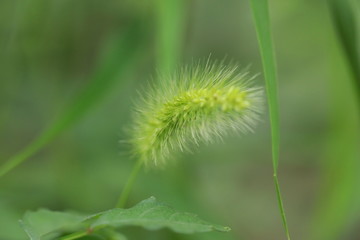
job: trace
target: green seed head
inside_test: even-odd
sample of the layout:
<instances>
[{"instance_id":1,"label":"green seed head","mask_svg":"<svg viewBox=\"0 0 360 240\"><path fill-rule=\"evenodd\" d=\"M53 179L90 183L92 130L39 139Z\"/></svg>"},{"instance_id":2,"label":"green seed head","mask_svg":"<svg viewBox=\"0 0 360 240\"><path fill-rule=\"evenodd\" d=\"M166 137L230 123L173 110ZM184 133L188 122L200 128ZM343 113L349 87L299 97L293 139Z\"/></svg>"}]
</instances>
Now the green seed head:
<instances>
[{"instance_id":1,"label":"green seed head","mask_svg":"<svg viewBox=\"0 0 360 240\"><path fill-rule=\"evenodd\" d=\"M247 72L238 73L236 66L225 66L221 64L207 64L205 66L199 65L193 68L185 68L169 79L162 79L159 85L152 87L151 93L146 96L138 106L130 141L132 145L133 153L147 164L162 165L169 159L172 150L188 150L191 143L196 145L202 142L209 142L224 135L230 131L238 131L242 132L251 131L257 121L262 105L262 89L250 86L254 77L249 77Z\"/></svg>"}]
</instances>

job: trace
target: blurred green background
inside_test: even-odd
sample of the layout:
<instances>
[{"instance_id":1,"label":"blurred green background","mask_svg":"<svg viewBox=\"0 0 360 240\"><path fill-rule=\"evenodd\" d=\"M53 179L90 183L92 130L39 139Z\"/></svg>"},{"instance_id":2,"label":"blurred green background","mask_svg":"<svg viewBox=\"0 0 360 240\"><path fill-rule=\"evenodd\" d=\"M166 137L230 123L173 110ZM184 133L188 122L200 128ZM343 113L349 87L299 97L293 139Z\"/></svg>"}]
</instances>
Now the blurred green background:
<instances>
[{"instance_id":1,"label":"blurred green background","mask_svg":"<svg viewBox=\"0 0 360 240\"><path fill-rule=\"evenodd\" d=\"M243 68L251 64L250 71L254 74L263 72L249 2L244 0L203 0L185 1L77 0L1 0L0 6L0 164L32 143L42 132L38 152L27 161L0 179L0 240L27 239L17 222L26 210L44 207L54 210L76 210L81 212L92 213L108 209L114 206L134 162L128 154L128 147L122 141L126 139L126 130L131 123L133 103L149 81L156 81L157 72L170 72L178 66L211 56L212 59L235 59ZM292 239L339 239L360 240L360 178L359 103L350 70L336 33L326 0L271 0L270 6L273 34L278 64L281 123L281 156L279 176ZM148 232L134 228L125 230L130 239L141 239L228 240L232 239L271 240L284 239L272 177L271 150L268 117L266 111L255 132L242 136L229 136L222 142L209 146L203 146L193 154L182 154L180 159L163 170L146 170L139 176L130 198L130 206L152 195L180 210L198 213L203 218L232 228L231 233L211 233L191 235L176 235L166 230ZM264 85L262 74L256 79L257 85Z\"/></svg>"}]
</instances>

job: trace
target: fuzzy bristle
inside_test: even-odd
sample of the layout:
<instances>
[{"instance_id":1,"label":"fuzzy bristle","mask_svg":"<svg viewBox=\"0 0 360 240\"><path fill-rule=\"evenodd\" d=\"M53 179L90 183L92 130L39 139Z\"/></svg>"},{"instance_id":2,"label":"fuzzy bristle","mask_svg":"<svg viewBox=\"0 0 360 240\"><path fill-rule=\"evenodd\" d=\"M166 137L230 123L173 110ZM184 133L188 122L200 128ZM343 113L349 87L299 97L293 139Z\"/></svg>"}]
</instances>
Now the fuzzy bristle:
<instances>
[{"instance_id":1,"label":"fuzzy bristle","mask_svg":"<svg viewBox=\"0 0 360 240\"><path fill-rule=\"evenodd\" d=\"M202 142L210 142L225 135L227 132L236 130L242 132L251 131L258 119L262 106L262 88L251 87L253 78L246 72L238 73L236 65L226 66L222 64L208 64L204 66L199 65L193 68L185 68L170 79L162 79L159 85L152 88L151 92L138 105L135 121L130 141L134 154L148 165L163 165L170 157L171 152L175 150L188 150L191 143L198 144Z\"/></svg>"}]
</instances>

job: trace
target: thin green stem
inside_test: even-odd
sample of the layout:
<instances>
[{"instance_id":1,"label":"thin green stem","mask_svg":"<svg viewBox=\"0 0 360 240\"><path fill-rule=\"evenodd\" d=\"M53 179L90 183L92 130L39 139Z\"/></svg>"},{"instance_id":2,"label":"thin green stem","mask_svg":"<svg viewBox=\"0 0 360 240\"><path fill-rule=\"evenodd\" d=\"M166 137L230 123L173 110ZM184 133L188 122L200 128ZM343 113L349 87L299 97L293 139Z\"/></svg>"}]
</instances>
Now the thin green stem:
<instances>
[{"instance_id":1,"label":"thin green stem","mask_svg":"<svg viewBox=\"0 0 360 240\"><path fill-rule=\"evenodd\" d=\"M130 193L135 181L138 174L143 164L143 161L139 159L134 166L126 183L122 191L116 206L117 208L121 208L125 207L126 203Z\"/></svg>"}]
</instances>

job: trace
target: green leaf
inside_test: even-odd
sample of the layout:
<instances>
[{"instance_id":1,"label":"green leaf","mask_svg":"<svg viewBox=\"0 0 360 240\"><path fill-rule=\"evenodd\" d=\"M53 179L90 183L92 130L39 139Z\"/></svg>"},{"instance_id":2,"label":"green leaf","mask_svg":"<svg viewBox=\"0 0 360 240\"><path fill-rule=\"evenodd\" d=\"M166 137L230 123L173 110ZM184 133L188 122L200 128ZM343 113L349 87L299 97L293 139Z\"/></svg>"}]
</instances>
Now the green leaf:
<instances>
[{"instance_id":1,"label":"green leaf","mask_svg":"<svg viewBox=\"0 0 360 240\"><path fill-rule=\"evenodd\" d=\"M143 201L129 209L112 209L102 214L92 225L93 228L104 226L122 227L127 226L139 226L149 230L155 230L163 228L168 228L175 232L180 233L189 234L199 232L219 231L224 232L230 231L230 228L212 224L200 219L200 218L193 214L184 212L177 211L163 203L158 202L154 197L151 197Z\"/></svg>"},{"instance_id":2,"label":"green leaf","mask_svg":"<svg viewBox=\"0 0 360 240\"><path fill-rule=\"evenodd\" d=\"M35 212L30 211L25 214L22 220L20 220L21 225L31 240L39 240L48 234L56 232L59 233L63 231L73 231L78 229L85 218L84 216L77 214L73 213L61 212L57 212L44 209L41 209Z\"/></svg>"},{"instance_id":3,"label":"green leaf","mask_svg":"<svg viewBox=\"0 0 360 240\"><path fill-rule=\"evenodd\" d=\"M138 226L150 230L155 230L163 228L168 228L177 233L184 233L188 234L192 233L201 232L219 231L224 232L230 231L230 228L212 224L201 219L195 215L190 213L182 212L177 211L165 204L157 201L153 196L128 209L123 209L119 208L113 209L88 216L73 213L59 212L42 209L36 212L28 211L21 221L21 225L31 240L40 240L52 236L59 236L65 232L72 233L62 237L63 240L78 239L78 238L88 236L95 232L99 235L108 237L106 239L126 239L125 236L115 232L114 228L133 226Z\"/></svg>"}]
</instances>

